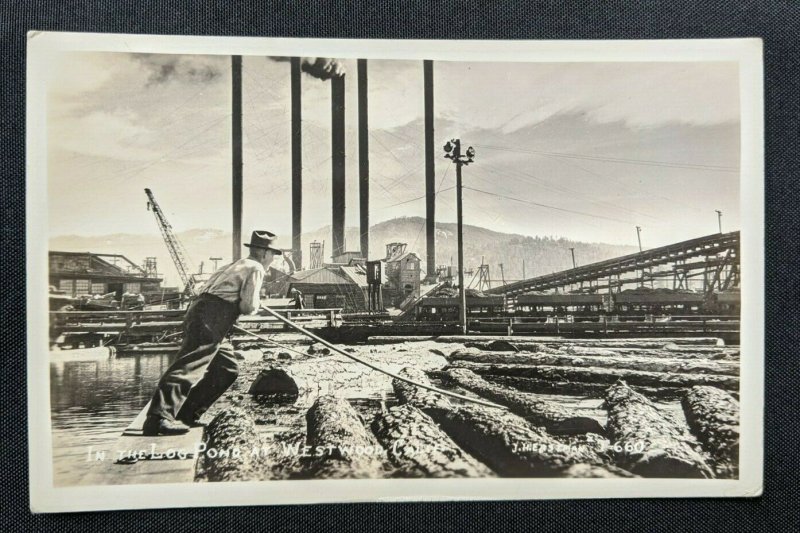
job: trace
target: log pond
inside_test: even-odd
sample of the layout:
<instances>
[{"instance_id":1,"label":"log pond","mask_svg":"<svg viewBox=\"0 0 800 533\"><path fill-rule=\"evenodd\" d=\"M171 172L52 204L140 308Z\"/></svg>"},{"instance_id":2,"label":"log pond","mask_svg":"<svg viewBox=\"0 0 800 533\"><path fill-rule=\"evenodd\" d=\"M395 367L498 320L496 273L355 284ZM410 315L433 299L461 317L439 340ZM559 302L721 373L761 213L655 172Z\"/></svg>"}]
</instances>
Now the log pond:
<instances>
[{"instance_id":1,"label":"log pond","mask_svg":"<svg viewBox=\"0 0 800 533\"><path fill-rule=\"evenodd\" d=\"M738 348L709 339L636 339L611 341L541 338L502 338L376 339L344 349L395 373L410 372L433 385L508 407L505 412L450 398L445 402L423 403L407 385L303 340L289 336L284 340L293 351L248 341L236 344L241 359L239 379L204 417L207 427L197 434L204 444L232 442L271 451L252 460L213 457L201 451L186 468L196 481L377 477L559 476L564 477L735 477L738 446ZM71 360L68 354L51 355L51 399L55 483L58 487L87 483L87 451L119 448L120 435L146 404L161 373L168 367L170 355L155 354ZM108 461L93 467L92 483L103 483L108 469L108 482L147 483L149 476ZM321 457L277 456L274 450L288 445L327 450ZM380 457L367 460L339 450L354 443L379 452ZM716 412L706 398L726 407L726 413ZM420 447L433 448L427 455L418 453ZM720 434L727 439L724 447L718 444Z\"/></svg>"}]
</instances>

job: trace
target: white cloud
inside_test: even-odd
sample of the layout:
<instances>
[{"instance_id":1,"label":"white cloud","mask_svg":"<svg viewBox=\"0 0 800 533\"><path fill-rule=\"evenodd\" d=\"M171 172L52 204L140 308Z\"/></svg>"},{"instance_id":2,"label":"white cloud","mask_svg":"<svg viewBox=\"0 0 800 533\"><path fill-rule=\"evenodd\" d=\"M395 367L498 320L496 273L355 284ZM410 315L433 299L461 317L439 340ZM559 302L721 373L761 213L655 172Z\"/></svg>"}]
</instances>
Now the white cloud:
<instances>
[{"instance_id":1,"label":"white cloud","mask_svg":"<svg viewBox=\"0 0 800 533\"><path fill-rule=\"evenodd\" d=\"M672 123L706 125L737 121L739 112L738 97L738 72L735 63L582 63L560 64L511 64L497 63L468 65L457 63L437 63L435 67L438 85L437 101L440 112L455 114L477 126L498 128L512 121L509 127L512 131L562 113L582 111L599 122L622 121L631 126L648 127Z\"/></svg>"},{"instance_id":2,"label":"white cloud","mask_svg":"<svg viewBox=\"0 0 800 533\"><path fill-rule=\"evenodd\" d=\"M155 157L157 153L152 146L155 132L142 123L134 112L123 110L117 110L112 112L94 111L84 115L61 120L51 125L48 137L53 149L76 153L84 155L134 161Z\"/></svg>"}]
</instances>

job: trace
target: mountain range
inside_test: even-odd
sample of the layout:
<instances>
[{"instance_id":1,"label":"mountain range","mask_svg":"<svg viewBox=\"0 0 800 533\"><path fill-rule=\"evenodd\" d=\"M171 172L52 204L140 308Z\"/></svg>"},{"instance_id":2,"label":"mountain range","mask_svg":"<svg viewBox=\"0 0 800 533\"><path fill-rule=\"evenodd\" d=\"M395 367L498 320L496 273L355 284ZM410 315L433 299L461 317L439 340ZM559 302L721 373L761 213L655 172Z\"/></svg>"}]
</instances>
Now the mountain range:
<instances>
[{"instance_id":1,"label":"mountain range","mask_svg":"<svg viewBox=\"0 0 800 533\"><path fill-rule=\"evenodd\" d=\"M489 264L490 279L510 281L524 278L536 276L569 268L573 265L570 248L574 248L576 264L581 265L635 252L636 248L632 246L582 242L548 236L530 236L501 232L473 225L464 225L464 259L467 271L477 271L480 263ZM160 234L138 234L118 233L101 236L62 235L52 237L49 242L50 250L64 251L123 254L138 265L147 257L157 257L159 272L164 276L166 285L179 285L179 278ZM400 217L374 224L370 230L370 260L385 257L385 245L394 242L407 242L407 250L416 253L422 261L422 270L427 271L426 255L425 219L420 217ZM175 234L185 248L195 271L199 271L201 262L206 273L214 269L209 257L223 257L222 263L229 261L231 250L230 233L216 229L193 229ZM436 252L438 265L457 265L456 223L436 223ZM304 261L308 265L309 243L313 241L324 242L324 259L329 261L330 247L330 225L302 234ZM359 229L350 226L346 231L347 251L359 249ZM289 247L289 238L282 239L282 247Z\"/></svg>"}]
</instances>

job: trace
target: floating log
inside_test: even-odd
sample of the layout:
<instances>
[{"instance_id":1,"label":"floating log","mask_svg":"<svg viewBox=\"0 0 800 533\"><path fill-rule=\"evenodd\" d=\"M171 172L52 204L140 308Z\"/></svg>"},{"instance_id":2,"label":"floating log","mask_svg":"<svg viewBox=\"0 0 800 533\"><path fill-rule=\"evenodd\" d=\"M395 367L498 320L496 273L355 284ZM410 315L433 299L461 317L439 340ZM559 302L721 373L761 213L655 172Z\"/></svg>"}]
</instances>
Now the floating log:
<instances>
[{"instance_id":1,"label":"floating log","mask_svg":"<svg viewBox=\"0 0 800 533\"><path fill-rule=\"evenodd\" d=\"M525 392L541 394L575 395L596 398L604 398L608 388L608 384L567 381L553 381L531 378L508 376L482 375L482 377L490 382L509 387ZM673 387L649 387L635 386L633 389L649 398L665 400L678 399L684 394L685 388Z\"/></svg>"},{"instance_id":2,"label":"floating log","mask_svg":"<svg viewBox=\"0 0 800 533\"><path fill-rule=\"evenodd\" d=\"M602 461L592 449L581 447L571 447L548 436L544 429L531 426L520 417L509 412L473 405L462 405L437 420L445 431L463 448L480 459L503 476L518 477L560 476L565 469L576 463L588 463L600 467Z\"/></svg>"},{"instance_id":3,"label":"floating log","mask_svg":"<svg viewBox=\"0 0 800 533\"><path fill-rule=\"evenodd\" d=\"M415 407L406 404L393 407L381 413L372 424L373 431L387 452L389 459L397 469L396 477L429 478L478 477L494 477L495 475L487 466L481 463L458 447L446 433L427 415Z\"/></svg>"},{"instance_id":4,"label":"floating log","mask_svg":"<svg viewBox=\"0 0 800 533\"><path fill-rule=\"evenodd\" d=\"M391 336L375 335L377 336L369 336L367 340L367 344L372 345L383 345L400 344L408 342L414 342L431 341L436 340L436 336L415 336L411 335Z\"/></svg>"},{"instance_id":5,"label":"floating log","mask_svg":"<svg viewBox=\"0 0 800 533\"><path fill-rule=\"evenodd\" d=\"M557 347L566 344L580 345L590 347L604 347L659 348L669 344L696 346L724 346L724 342L719 337L647 337L628 339L571 339L558 337L514 336L481 336L469 335L463 336L443 335L434 338L437 342L450 343L464 343L468 342L483 343L500 340L509 342L520 349L527 349L527 345L541 345Z\"/></svg>"},{"instance_id":6,"label":"floating log","mask_svg":"<svg viewBox=\"0 0 800 533\"><path fill-rule=\"evenodd\" d=\"M481 350L511 352L519 352L520 350L517 346L506 340L493 340L488 342L465 342L464 346L468 348L477 348Z\"/></svg>"},{"instance_id":7,"label":"floating log","mask_svg":"<svg viewBox=\"0 0 800 533\"><path fill-rule=\"evenodd\" d=\"M687 430L659 411L648 399L632 390L624 381L619 381L607 390L606 403L609 414L608 423L608 432L613 444L612 449L616 454L618 464L633 473L647 477L674 478L714 478L713 473L703 458L692 446L692 439Z\"/></svg>"},{"instance_id":8,"label":"floating log","mask_svg":"<svg viewBox=\"0 0 800 533\"><path fill-rule=\"evenodd\" d=\"M714 460L716 473L721 477L736 477L738 473L739 453L739 402L728 393L718 388L705 386L696 386L688 390L682 400L683 410L692 433L696 436L706 451L710 453Z\"/></svg>"},{"instance_id":9,"label":"floating log","mask_svg":"<svg viewBox=\"0 0 800 533\"><path fill-rule=\"evenodd\" d=\"M547 434L544 429L530 425L522 418L510 412L469 404L457 406L441 395L394 379L395 392L401 401L407 401L430 415L460 447L486 464L501 476L518 477L563 476L569 467L575 464L586 463L603 469L602 459L589 447L570 446L556 440ZM409 368L402 371L405 376L423 383L428 379L419 369ZM615 472L609 471L609 475L613 476Z\"/></svg>"},{"instance_id":10,"label":"floating log","mask_svg":"<svg viewBox=\"0 0 800 533\"><path fill-rule=\"evenodd\" d=\"M693 346L671 345L667 345L664 349L669 352L677 352L683 357L688 357L692 356L701 357L707 357L716 359L723 357L735 359L740 357L740 349L732 347L706 346Z\"/></svg>"},{"instance_id":11,"label":"floating log","mask_svg":"<svg viewBox=\"0 0 800 533\"><path fill-rule=\"evenodd\" d=\"M262 446L254 421L244 409L236 407L223 410L205 428L204 439L205 448L202 459L202 467L209 481L240 481L264 479L269 477L269 469L257 452L253 455L252 450L260 450Z\"/></svg>"},{"instance_id":12,"label":"floating log","mask_svg":"<svg viewBox=\"0 0 800 533\"><path fill-rule=\"evenodd\" d=\"M535 354L500 352L477 352L471 351L456 351L449 356L448 360L467 361L481 363L587 367L628 369L655 372L667 372L728 375L739 376L739 364L735 361L713 360L651 358L623 356L617 354L607 357L586 357L556 353L539 353Z\"/></svg>"},{"instance_id":13,"label":"floating log","mask_svg":"<svg viewBox=\"0 0 800 533\"><path fill-rule=\"evenodd\" d=\"M414 406L429 414L441 412L446 412L455 408L448 398L443 395L430 390L415 386L409 383L395 379L392 382L393 389L400 403L406 403ZM414 367L407 367L399 371L401 375L422 384L429 384L430 382L425 372L418 368ZM434 421L438 417L434 417Z\"/></svg>"},{"instance_id":14,"label":"floating log","mask_svg":"<svg viewBox=\"0 0 800 533\"><path fill-rule=\"evenodd\" d=\"M705 349L695 350L688 346L669 345L659 348L620 348L616 347L610 348L590 347L574 345L564 345L557 348L546 348L538 351L555 354L566 354L582 356L616 357L623 356L634 356L650 358L685 359L698 359L702 360L719 359L738 359L738 350L721 347L709 347Z\"/></svg>"},{"instance_id":15,"label":"floating log","mask_svg":"<svg viewBox=\"0 0 800 533\"><path fill-rule=\"evenodd\" d=\"M668 345L689 346L724 346L724 341L718 337L667 337L643 338L613 339L560 339L543 341L545 345L552 346L556 346L566 344L571 344L589 347L614 348L661 348Z\"/></svg>"},{"instance_id":16,"label":"floating log","mask_svg":"<svg viewBox=\"0 0 800 533\"><path fill-rule=\"evenodd\" d=\"M311 406L317 397L334 393L340 397L362 398L366 396L378 396L385 391L391 391L391 377L340 355L334 355L305 360L289 361L282 365L271 365L260 372L249 389L249 394L262 395L284 394L297 397L298 403L303 406ZM371 354L363 358L389 371L396 372L405 367L412 364L426 370L442 369L448 363L443 356L422 352L391 353Z\"/></svg>"},{"instance_id":17,"label":"floating log","mask_svg":"<svg viewBox=\"0 0 800 533\"><path fill-rule=\"evenodd\" d=\"M307 413L307 441L310 457L303 477L321 478L381 478L386 476L384 461L386 457L386 452L376 438L365 426L358 412L344 399L331 396L320 396Z\"/></svg>"},{"instance_id":18,"label":"floating log","mask_svg":"<svg viewBox=\"0 0 800 533\"><path fill-rule=\"evenodd\" d=\"M621 379L636 385L654 387L690 387L696 385L711 385L730 390L739 390L739 377L724 375L696 374L684 374L664 372L652 372L619 368L614 369L593 367L549 366L490 364L473 363L468 361L459 361L456 366L468 368L482 375L503 375L557 381L573 381L593 383L604 383L610 385Z\"/></svg>"},{"instance_id":19,"label":"floating log","mask_svg":"<svg viewBox=\"0 0 800 533\"><path fill-rule=\"evenodd\" d=\"M481 396L508 406L512 412L524 418L533 425L544 427L550 434L565 435L591 433L604 434L605 430L598 420L589 417L577 416L570 410L529 393L525 393L488 382L470 370L462 368L456 368L445 372L448 379L457 385Z\"/></svg>"}]
</instances>

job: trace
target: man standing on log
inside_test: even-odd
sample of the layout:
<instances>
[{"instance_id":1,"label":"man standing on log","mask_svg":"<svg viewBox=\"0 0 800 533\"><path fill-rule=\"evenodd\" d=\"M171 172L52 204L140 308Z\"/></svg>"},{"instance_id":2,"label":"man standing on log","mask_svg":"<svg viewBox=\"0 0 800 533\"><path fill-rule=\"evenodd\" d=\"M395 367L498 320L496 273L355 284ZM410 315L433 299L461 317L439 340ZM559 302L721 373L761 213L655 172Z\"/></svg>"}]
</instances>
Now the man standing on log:
<instances>
[{"instance_id":1,"label":"man standing on log","mask_svg":"<svg viewBox=\"0 0 800 533\"><path fill-rule=\"evenodd\" d=\"M187 310L184 322L184 339L175 361L162 376L154 393L143 429L144 436L185 434L192 427L197 427L201 416L230 386L238 376L238 364L235 359L233 345L225 338L240 314L254 314L260 307L260 293L266 268L271 264L275 255L282 255L281 250L271 247L276 235L266 231L253 231L250 243L244 245L250 248L249 256L217 270L203 286Z\"/></svg>"}]
</instances>

